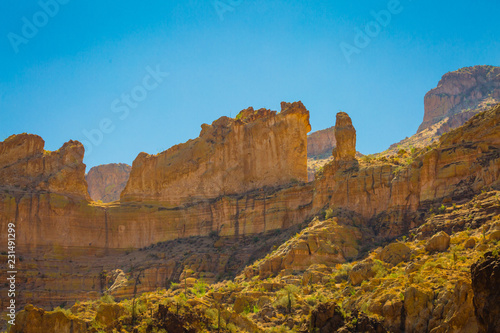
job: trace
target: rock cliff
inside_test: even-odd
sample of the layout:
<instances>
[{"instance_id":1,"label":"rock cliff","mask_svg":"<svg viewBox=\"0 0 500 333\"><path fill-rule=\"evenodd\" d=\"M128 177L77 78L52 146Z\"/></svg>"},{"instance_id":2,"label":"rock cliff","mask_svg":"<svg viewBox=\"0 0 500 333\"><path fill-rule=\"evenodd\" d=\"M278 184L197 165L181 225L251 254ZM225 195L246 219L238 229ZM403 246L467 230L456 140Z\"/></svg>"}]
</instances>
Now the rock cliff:
<instances>
[{"instance_id":1,"label":"rock cliff","mask_svg":"<svg viewBox=\"0 0 500 333\"><path fill-rule=\"evenodd\" d=\"M268 186L276 186L294 182L307 182L307 134L310 130L309 113L301 102L289 103L282 102L280 114L266 109L256 110L249 108L240 112L236 119L222 117L210 125L204 124L198 138L173 147L157 155L139 154L133 164L129 180L121 196L122 202L139 201L161 202L165 205L173 207L182 204L232 194L243 193Z\"/></svg>"},{"instance_id":2,"label":"rock cliff","mask_svg":"<svg viewBox=\"0 0 500 333\"><path fill-rule=\"evenodd\" d=\"M425 96L424 101L425 110L423 122L418 129L418 133L434 124L448 118L443 132L461 125L475 114L488 108L500 102L500 67L490 66L475 66L473 67L466 67L453 72L446 73L439 82L437 87L428 92Z\"/></svg>"},{"instance_id":3,"label":"rock cliff","mask_svg":"<svg viewBox=\"0 0 500 333\"><path fill-rule=\"evenodd\" d=\"M61 193L79 199L88 199L87 184L84 177L86 167L83 163L84 149L82 144L76 141L66 142L59 150L52 152L44 150L45 142L40 136L28 134L11 135L6 141L0 142L0 186L15 193L21 193L27 191Z\"/></svg>"},{"instance_id":4,"label":"rock cliff","mask_svg":"<svg viewBox=\"0 0 500 333\"><path fill-rule=\"evenodd\" d=\"M131 166L122 163L118 164L111 164L101 165L91 168L85 178L88 184L88 188L91 199L95 201L101 201L106 203L120 200L120 195L124 188L128 180L131 168Z\"/></svg>"},{"instance_id":5,"label":"rock cliff","mask_svg":"<svg viewBox=\"0 0 500 333\"><path fill-rule=\"evenodd\" d=\"M194 236L241 237L290 227L303 221L309 215L312 199L312 185L300 183L306 176L306 135L309 130L308 112L301 103L283 103L283 111L279 114L266 110L244 110L238 119L223 118L212 125L204 125L201 138L186 143L187 150L181 153L179 146L168 152L176 151L178 155L197 156L201 159L188 159L188 170L196 163L205 168L200 179L195 178L203 170L193 171L191 182L204 181L207 191L197 196L198 201L174 205L177 201L137 202L128 201L105 204L90 201L85 178L85 166L82 162L84 150L80 143L72 140L55 152L43 151L44 141L38 136L25 134L15 135L0 143L0 228L6 231L8 222L16 225L16 248L23 261L19 266L25 270L20 286L19 306L27 300L45 306L53 306L79 298L97 297L101 289L99 274L105 269L129 269L132 261L115 261L115 255L161 242ZM228 176L228 183L233 183L232 176L247 179L241 186L235 183L232 189L246 192L225 193L210 189L209 179L219 180ZM151 289L164 285L165 279L150 269ZM236 149L243 149L238 159L225 164L223 154L231 154ZM169 270L169 276L179 277L175 263ZM7 234L1 233L0 242L7 249ZM174 166L182 168L184 159L179 157ZM248 143L256 144L260 149L253 149ZM0 304L4 309L6 299L1 299ZM176 177L176 173L169 173L168 177ZM263 182L253 179L262 176ZM34 290L41 297L33 297ZM210 173L221 171L219 176ZM212 168L214 162L220 169ZM159 175L166 175L158 169Z\"/></svg>"}]
</instances>

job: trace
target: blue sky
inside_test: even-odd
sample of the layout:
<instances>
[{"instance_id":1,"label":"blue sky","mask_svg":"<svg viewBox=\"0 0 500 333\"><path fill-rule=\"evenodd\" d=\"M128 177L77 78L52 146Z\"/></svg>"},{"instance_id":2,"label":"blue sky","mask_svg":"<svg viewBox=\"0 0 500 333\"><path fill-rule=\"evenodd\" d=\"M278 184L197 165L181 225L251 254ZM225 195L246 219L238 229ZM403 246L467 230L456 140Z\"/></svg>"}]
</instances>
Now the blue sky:
<instances>
[{"instance_id":1,"label":"blue sky","mask_svg":"<svg viewBox=\"0 0 500 333\"><path fill-rule=\"evenodd\" d=\"M382 151L391 144L413 134L423 119L423 95L435 86L444 73L466 66L481 64L500 65L500 27L497 16L500 9L498 1L448 1L407 0L373 1L258 1L242 0L128 1L92 1L64 0L20 1L6 0L0 4L0 141L15 133L29 132L43 136L48 150L55 150L70 139L85 141L87 170L96 165L115 162L131 163L139 152L158 153L173 145L198 136L201 123L210 123L221 116L234 116L248 106L278 110L281 101L302 101L310 111L313 131L332 126L339 110L349 113L357 130L359 151L366 154ZM371 40L354 40L360 31L366 31L368 25ZM346 57L340 45L357 47L357 51ZM383 10L391 16L380 16L377 25L373 14Z\"/></svg>"}]
</instances>

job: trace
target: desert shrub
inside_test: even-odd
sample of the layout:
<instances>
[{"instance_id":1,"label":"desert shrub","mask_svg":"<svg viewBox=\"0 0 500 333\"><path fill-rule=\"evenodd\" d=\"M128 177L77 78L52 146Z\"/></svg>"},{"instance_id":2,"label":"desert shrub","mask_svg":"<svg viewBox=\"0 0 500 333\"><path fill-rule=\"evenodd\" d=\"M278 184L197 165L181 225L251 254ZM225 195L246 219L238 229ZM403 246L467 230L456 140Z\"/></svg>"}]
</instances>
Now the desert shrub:
<instances>
[{"instance_id":1,"label":"desert shrub","mask_svg":"<svg viewBox=\"0 0 500 333\"><path fill-rule=\"evenodd\" d=\"M325 219L329 219L333 217L333 210L332 208L328 208L327 210L326 208L325 215Z\"/></svg>"},{"instance_id":2,"label":"desert shrub","mask_svg":"<svg viewBox=\"0 0 500 333\"><path fill-rule=\"evenodd\" d=\"M205 295L206 294L207 284L200 280L198 281L197 281L192 290L194 294L198 297L201 297Z\"/></svg>"},{"instance_id":3,"label":"desert shrub","mask_svg":"<svg viewBox=\"0 0 500 333\"><path fill-rule=\"evenodd\" d=\"M57 307L52 311L57 312L61 312L65 314L65 315L69 317L69 316L73 314L72 313L70 309L60 308L62 307Z\"/></svg>"},{"instance_id":4,"label":"desert shrub","mask_svg":"<svg viewBox=\"0 0 500 333\"><path fill-rule=\"evenodd\" d=\"M380 278L386 275L387 273L387 271L382 261L376 259L375 261L374 259L374 263L372 267L372 271L375 273L375 277L378 278Z\"/></svg>"},{"instance_id":5,"label":"desert shrub","mask_svg":"<svg viewBox=\"0 0 500 333\"><path fill-rule=\"evenodd\" d=\"M297 286L293 285L287 285L281 290L277 292L277 298L275 302L275 306L281 306L287 308L290 313L292 308L295 304L296 302L296 294L297 294L299 290Z\"/></svg>"},{"instance_id":6,"label":"desert shrub","mask_svg":"<svg viewBox=\"0 0 500 333\"><path fill-rule=\"evenodd\" d=\"M109 294L106 294L104 295L100 298L100 300L103 304L104 303L110 304L115 303L114 297L113 296Z\"/></svg>"}]
</instances>

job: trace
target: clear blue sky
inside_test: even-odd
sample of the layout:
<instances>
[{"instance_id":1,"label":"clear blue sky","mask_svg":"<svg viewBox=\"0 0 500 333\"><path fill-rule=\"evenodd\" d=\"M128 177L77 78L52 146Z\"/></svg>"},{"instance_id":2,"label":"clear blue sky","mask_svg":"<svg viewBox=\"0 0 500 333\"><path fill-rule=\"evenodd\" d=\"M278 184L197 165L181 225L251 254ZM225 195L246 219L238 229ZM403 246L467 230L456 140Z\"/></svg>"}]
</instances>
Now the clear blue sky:
<instances>
[{"instance_id":1,"label":"clear blue sky","mask_svg":"<svg viewBox=\"0 0 500 333\"><path fill-rule=\"evenodd\" d=\"M209 123L223 115L234 116L248 106L278 110L281 101L302 101L310 111L313 131L333 126L336 112L340 110L350 113L358 134L358 150L366 154L384 150L391 144L413 134L423 118L423 96L436 85L443 74L461 67L479 64L500 65L500 42L498 16L500 5L497 0L477 1L460 1L401 0L398 7L393 1L277 1L224 0L144 1L90 1L65 0L56 8L51 0L33 1L5 0L0 5L0 141L12 134L26 132L38 134L44 138L47 150L56 150L69 139L88 140L83 132L93 133L102 126L102 139L95 135L84 161L88 167L113 162L131 163L140 151L155 153L198 136L201 123ZM348 63L340 45L355 45L356 33L369 25L371 41L358 41L358 53L351 54ZM382 20L378 30L371 13L389 9L394 10L390 22ZM157 77L158 82L148 75L157 69L169 75ZM133 91L135 100L124 101Z\"/></svg>"}]
</instances>

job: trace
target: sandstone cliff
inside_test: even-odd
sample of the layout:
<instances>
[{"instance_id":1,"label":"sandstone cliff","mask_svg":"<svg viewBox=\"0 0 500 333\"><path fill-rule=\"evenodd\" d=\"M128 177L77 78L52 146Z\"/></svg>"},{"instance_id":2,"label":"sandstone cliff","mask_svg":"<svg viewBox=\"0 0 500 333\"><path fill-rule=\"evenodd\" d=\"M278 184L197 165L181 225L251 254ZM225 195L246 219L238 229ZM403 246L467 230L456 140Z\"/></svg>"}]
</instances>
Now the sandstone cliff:
<instances>
[{"instance_id":1,"label":"sandstone cliff","mask_svg":"<svg viewBox=\"0 0 500 333\"><path fill-rule=\"evenodd\" d=\"M0 143L0 228L6 231L8 223L16 223L16 250L24 258L19 267L25 270L20 286L19 306L28 301L45 306L53 306L79 298L96 298L101 290L100 274L102 270L129 269L132 262L127 259L118 262L114 256L133 249L142 248L161 242L194 236L241 237L293 226L304 220L309 213L312 200L312 185L297 183L306 177L306 135L309 130L308 113L301 103L284 104L282 112L244 110L237 120L225 118L203 127L202 138L187 143L187 157L204 156L205 160L190 160L189 169L198 162L205 168L203 179L222 179L207 170L221 171L222 177L242 177L243 170L255 173L243 176L250 181L242 185L243 193L224 194L210 188L210 184L206 182L207 192L197 197L199 201L175 206L170 202L159 201L154 203L120 202L105 204L90 201L85 178L85 166L82 162L84 149L80 143L71 140L56 152L43 151L44 142L39 136L25 134L13 136ZM239 148L250 155L240 154L240 160L232 160L233 169L226 170L221 165L230 166L208 156L209 151L228 154ZM153 289L166 283L157 270L151 269L148 274ZM169 277L178 278L177 262L168 267ZM0 239L3 248L7 248L7 234L2 232ZM0 299L0 305L5 309L7 299ZM171 150L182 156L178 146ZM224 269L225 264L213 263L217 267ZM259 149L253 149L248 143L256 144ZM253 181L253 177L261 177L263 181ZM213 162L222 169L212 169ZM176 167L183 167L181 161L177 161ZM253 186L267 186L254 190ZM175 172L167 177L176 177ZM223 160L225 156L215 155Z\"/></svg>"},{"instance_id":2,"label":"sandstone cliff","mask_svg":"<svg viewBox=\"0 0 500 333\"><path fill-rule=\"evenodd\" d=\"M301 102L283 103L281 113L264 109L256 110L249 108L243 111L234 119L223 117L209 125L203 123L201 132L198 138L173 147L157 155L139 154L133 164L129 180L121 196L123 202L137 201L146 201L161 202L165 205L175 206L186 203L232 194L243 193L268 186L275 186L295 182L307 182L307 134L310 130L309 113Z\"/></svg>"},{"instance_id":3,"label":"sandstone cliff","mask_svg":"<svg viewBox=\"0 0 500 333\"><path fill-rule=\"evenodd\" d=\"M52 152L44 150L45 142L40 136L28 134L11 135L4 142L0 142L0 187L18 194L24 191L34 191L60 193L81 199L88 199L87 184L84 177L85 171L85 166L82 162L84 153L83 145L76 141L66 142L59 150Z\"/></svg>"},{"instance_id":4,"label":"sandstone cliff","mask_svg":"<svg viewBox=\"0 0 500 333\"><path fill-rule=\"evenodd\" d=\"M89 193L92 200L97 201L108 202L119 201L121 193L125 187L129 177L131 166L122 163L118 164L111 164L101 165L91 168L85 178L88 184Z\"/></svg>"},{"instance_id":5,"label":"sandstone cliff","mask_svg":"<svg viewBox=\"0 0 500 333\"><path fill-rule=\"evenodd\" d=\"M448 117L448 130L461 125L476 113L484 110L500 102L500 67L488 66L475 66L473 67L466 67L453 72L446 73L439 82L437 87L428 92L424 97L425 112L423 121L418 130L419 132Z\"/></svg>"}]
</instances>

